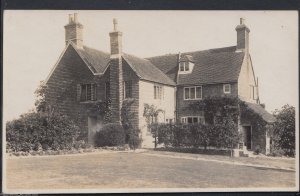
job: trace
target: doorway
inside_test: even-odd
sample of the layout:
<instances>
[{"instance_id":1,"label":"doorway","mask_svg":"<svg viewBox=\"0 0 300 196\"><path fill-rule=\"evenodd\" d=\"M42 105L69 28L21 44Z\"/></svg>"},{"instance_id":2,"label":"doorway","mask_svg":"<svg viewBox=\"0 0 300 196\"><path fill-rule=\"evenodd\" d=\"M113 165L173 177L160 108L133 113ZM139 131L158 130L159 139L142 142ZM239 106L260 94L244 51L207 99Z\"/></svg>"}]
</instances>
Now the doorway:
<instances>
[{"instance_id":1,"label":"doorway","mask_svg":"<svg viewBox=\"0 0 300 196\"><path fill-rule=\"evenodd\" d=\"M100 130L103 126L103 119L99 116L89 116L88 119L88 142L89 144L94 145L94 139L96 132Z\"/></svg>"},{"instance_id":2,"label":"doorway","mask_svg":"<svg viewBox=\"0 0 300 196\"><path fill-rule=\"evenodd\" d=\"M243 126L243 138L244 144L247 148L247 150L251 150L252 148L252 130L251 126Z\"/></svg>"}]
</instances>

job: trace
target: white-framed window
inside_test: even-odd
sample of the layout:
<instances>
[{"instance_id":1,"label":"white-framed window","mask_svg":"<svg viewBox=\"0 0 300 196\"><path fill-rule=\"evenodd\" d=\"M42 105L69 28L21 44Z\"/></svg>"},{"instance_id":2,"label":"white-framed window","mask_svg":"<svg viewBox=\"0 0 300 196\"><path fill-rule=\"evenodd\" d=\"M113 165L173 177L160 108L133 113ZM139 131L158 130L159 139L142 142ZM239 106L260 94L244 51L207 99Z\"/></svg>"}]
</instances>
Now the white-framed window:
<instances>
[{"instance_id":1,"label":"white-framed window","mask_svg":"<svg viewBox=\"0 0 300 196\"><path fill-rule=\"evenodd\" d=\"M202 99L202 86L196 86L192 87L184 87L184 100L198 100Z\"/></svg>"},{"instance_id":2,"label":"white-framed window","mask_svg":"<svg viewBox=\"0 0 300 196\"><path fill-rule=\"evenodd\" d=\"M226 94L230 94L231 92L231 85L229 84L223 84L223 92Z\"/></svg>"},{"instance_id":3,"label":"white-framed window","mask_svg":"<svg viewBox=\"0 0 300 196\"><path fill-rule=\"evenodd\" d=\"M95 101L97 99L96 92L96 84L78 84L77 88L78 94L77 93L78 100L82 102L87 101Z\"/></svg>"},{"instance_id":4,"label":"white-framed window","mask_svg":"<svg viewBox=\"0 0 300 196\"><path fill-rule=\"evenodd\" d=\"M179 73L183 74L190 73L191 73L194 66L194 63L187 61L183 61L179 63Z\"/></svg>"},{"instance_id":5,"label":"white-framed window","mask_svg":"<svg viewBox=\"0 0 300 196\"><path fill-rule=\"evenodd\" d=\"M205 124L205 121L204 116L187 116L185 117L181 117L181 122L185 124L193 124L197 123L201 124Z\"/></svg>"},{"instance_id":6,"label":"white-framed window","mask_svg":"<svg viewBox=\"0 0 300 196\"><path fill-rule=\"evenodd\" d=\"M185 72L186 70L186 72L190 70L189 67L189 62L180 62L180 70L181 72Z\"/></svg>"},{"instance_id":7,"label":"white-framed window","mask_svg":"<svg viewBox=\"0 0 300 196\"><path fill-rule=\"evenodd\" d=\"M163 99L164 95L163 88L163 86L159 85L154 85L154 99Z\"/></svg>"},{"instance_id":8,"label":"white-framed window","mask_svg":"<svg viewBox=\"0 0 300 196\"><path fill-rule=\"evenodd\" d=\"M124 99L131 98L132 98L132 82L130 81L125 81L123 82L124 92L124 97L123 97Z\"/></svg>"}]
</instances>

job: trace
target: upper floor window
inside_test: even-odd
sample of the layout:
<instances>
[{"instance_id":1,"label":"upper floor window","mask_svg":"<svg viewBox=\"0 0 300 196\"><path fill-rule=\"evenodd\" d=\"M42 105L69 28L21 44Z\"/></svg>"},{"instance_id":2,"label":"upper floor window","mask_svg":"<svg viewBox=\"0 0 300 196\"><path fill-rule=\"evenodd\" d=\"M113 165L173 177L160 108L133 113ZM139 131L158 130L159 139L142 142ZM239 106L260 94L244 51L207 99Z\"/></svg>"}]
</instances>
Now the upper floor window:
<instances>
[{"instance_id":1,"label":"upper floor window","mask_svg":"<svg viewBox=\"0 0 300 196\"><path fill-rule=\"evenodd\" d=\"M105 82L105 98L108 99L110 98L110 82Z\"/></svg>"},{"instance_id":2,"label":"upper floor window","mask_svg":"<svg viewBox=\"0 0 300 196\"><path fill-rule=\"evenodd\" d=\"M193 56L187 55L183 56L181 59L180 57L179 68L179 73L182 74L191 73L193 69L194 65L194 61L192 57Z\"/></svg>"},{"instance_id":3,"label":"upper floor window","mask_svg":"<svg viewBox=\"0 0 300 196\"><path fill-rule=\"evenodd\" d=\"M96 84L78 84L77 87L77 99L80 101L92 101L96 100Z\"/></svg>"},{"instance_id":4,"label":"upper floor window","mask_svg":"<svg viewBox=\"0 0 300 196\"><path fill-rule=\"evenodd\" d=\"M180 62L180 71L182 72L189 71L189 62Z\"/></svg>"},{"instance_id":5,"label":"upper floor window","mask_svg":"<svg viewBox=\"0 0 300 196\"><path fill-rule=\"evenodd\" d=\"M197 100L202 99L202 86L197 86L193 87L184 87L184 100Z\"/></svg>"},{"instance_id":6,"label":"upper floor window","mask_svg":"<svg viewBox=\"0 0 300 196\"><path fill-rule=\"evenodd\" d=\"M163 87L160 85L154 85L154 99L163 99L164 94L163 96L164 91L163 93Z\"/></svg>"},{"instance_id":7,"label":"upper floor window","mask_svg":"<svg viewBox=\"0 0 300 196\"><path fill-rule=\"evenodd\" d=\"M124 81L123 85L124 83L124 99L128 98L132 98L132 82L130 81Z\"/></svg>"},{"instance_id":8,"label":"upper floor window","mask_svg":"<svg viewBox=\"0 0 300 196\"><path fill-rule=\"evenodd\" d=\"M224 84L223 87L223 92L226 94L230 94L231 92L231 85L229 84Z\"/></svg>"}]
</instances>

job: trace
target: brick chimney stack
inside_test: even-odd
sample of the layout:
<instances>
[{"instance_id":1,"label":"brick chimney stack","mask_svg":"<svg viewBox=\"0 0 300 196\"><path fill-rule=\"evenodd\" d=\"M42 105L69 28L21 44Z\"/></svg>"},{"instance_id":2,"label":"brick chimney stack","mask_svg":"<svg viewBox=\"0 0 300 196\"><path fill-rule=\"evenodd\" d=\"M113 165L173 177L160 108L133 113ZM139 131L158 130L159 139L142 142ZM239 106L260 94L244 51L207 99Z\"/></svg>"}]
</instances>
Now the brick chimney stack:
<instances>
[{"instance_id":1,"label":"brick chimney stack","mask_svg":"<svg viewBox=\"0 0 300 196\"><path fill-rule=\"evenodd\" d=\"M111 58L119 58L120 55L122 55L122 32L118 31L118 24L117 19L114 18L113 21L113 31L109 33L110 37L110 42L111 54Z\"/></svg>"},{"instance_id":2,"label":"brick chimney stack","mask_svg":"<svg viewBox=\"0 0 300 196\"><path fill-rule=\"evenodd\" d=\"M73 42L78 48L82 48L83 46L83 25L78 22L78 14L76 13L72 14L69 14L69 22L66 26L65 24L65 42L67 45L69 41Z\"/></svg>"},{"instance_id":3,"label":"brick chimney stack","mask_svg":"<svg viewBox=\"0 0 300 196\"><path fill-rule=\"evenodd\" d=\"M236 27L237 35L237 43L236 50L238 51L242 51L246 53L247 55L249 52L249 36L250 30L245 24L245 20L244 18L240 18L240 24Z\"/></svg>"},{"instance_id":4,"label":"brick chimney stack","mask_svg":"<svg viewBox=\"0 0 300 196\"><path fill-rule=\"evenodd\" d=\"M124 91L123 86L123 76L122 55L122 32L118 31L118 26L117 28L118 23L116 19L113 19L113 31L109 33L110 37L110 44L111 50L109 72L110 74L110 92L111 104L112 120L121 122L121 111L123 100L123 95Z\"/></svg>"}]
</instances>

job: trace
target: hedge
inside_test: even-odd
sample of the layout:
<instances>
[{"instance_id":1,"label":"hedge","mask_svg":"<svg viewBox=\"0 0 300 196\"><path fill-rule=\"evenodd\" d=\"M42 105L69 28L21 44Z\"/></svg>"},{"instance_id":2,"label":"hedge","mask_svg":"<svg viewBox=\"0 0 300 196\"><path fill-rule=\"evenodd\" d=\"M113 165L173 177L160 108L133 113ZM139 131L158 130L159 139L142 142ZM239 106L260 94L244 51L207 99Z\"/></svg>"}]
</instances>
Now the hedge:
<instances>
[{"instance_id":1,"label":"hedge","mask_svg":"<svg viewBox=\"0 0 300 196\"><path fill-rule=\"evenodd\" d=\"M28 152L32 150L54 150L71 149L77 138L79 134L79 127L75 125L73 121L66 116L60 114L54 113L50 115L49 113L40 113L33 112L22 115L19 119L12 120L7 122L6 127L6 131L7 149L10 151L21 151Z\"/></svg>"},{"instance_id":2,"label":"hedge","mask_svg":"<svg viewBox=\"0 0 300 196\"><path fill-rule=\"evenodd\" d=\"M208 147L214 147L219 148L232 149L236 147L239 140L239 136L238 131L234 123L227 122L227 123L220 125L219 124L215 125L191 124L183 124L179 123L173 124L152 124L151 127L152 136L157 139L157 144L164 144L165 147L178 147L197 148L202 147L206 149Z\"/></svg>"}]
</instances>

